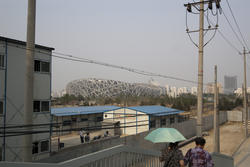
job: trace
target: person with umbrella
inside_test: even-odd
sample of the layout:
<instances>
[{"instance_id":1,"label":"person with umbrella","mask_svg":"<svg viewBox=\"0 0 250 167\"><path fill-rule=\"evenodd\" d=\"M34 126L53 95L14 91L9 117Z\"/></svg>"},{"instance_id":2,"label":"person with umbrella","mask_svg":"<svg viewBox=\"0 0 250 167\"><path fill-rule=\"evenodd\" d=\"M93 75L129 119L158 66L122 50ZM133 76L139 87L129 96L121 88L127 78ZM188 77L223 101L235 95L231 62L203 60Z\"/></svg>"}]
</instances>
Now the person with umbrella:
<instances>
[{"instance_id":1,"label":"person with umbrella","mask_svg":"<svg viewBox=\"0 0 250 167\"><path fill-rule=\"evenodd\" d=\"M169 143L168 147L162 152L162 156L160 157L160 161L165 161L164 163L164 167L184 167L184 158L181 150L178 149L178 142L186 140L186 138L177 130L173 128L158 128L149 133L145 138L145 139L150 141L154 143Z\"/></svg>"},{"instance_id":2,"label":"person with umbrella","mask_svg":"<svg viewBox=\"0 0 250 167\"><path fill-rule=\"evenodd\" d=\"M168 147L166 147L168 148L162 151L162 157L161 155L160 160L161 162L164 161L164 166L162 167L184 167L184 157L181 150L178 149L178 142L174 142L176 143L169 143Z\"/></svg>"}]
</instances>

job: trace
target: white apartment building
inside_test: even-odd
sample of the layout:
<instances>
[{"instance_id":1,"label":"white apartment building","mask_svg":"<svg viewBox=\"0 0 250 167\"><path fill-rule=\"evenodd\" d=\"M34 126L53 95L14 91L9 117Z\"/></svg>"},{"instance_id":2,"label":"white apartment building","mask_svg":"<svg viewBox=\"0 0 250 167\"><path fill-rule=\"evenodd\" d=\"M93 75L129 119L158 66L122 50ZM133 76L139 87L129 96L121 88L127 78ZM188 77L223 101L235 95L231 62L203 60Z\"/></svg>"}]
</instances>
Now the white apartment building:
<instances>
[{"instance_id":1,"label":"white apartment building","mask_svg":"<svg viewBox=\"0 0 250 167\"><path fill-rule=\"evenodd\" d=\"M191 90L191 94L196 95L197 95L197 87L192 87Z\"/></svg>"},{"instance_id":2,"label":"white apartment building","mask_svg":"<svg viewBox=\"0 0 250 167\"><path fill-rule=\"evenodd\" d=\"M165 85L166 90L166 94L169 95L170 93L170 86L169 85Z\"/></svg>"},{"instance_id":3,"label":"white apartment building","mask_svg":"<svg viewBox=\"0 0 250 167\"><path fill-rule=\"evenodd\" d=\"M177 95L186 94L188 93L188 91L187 87L180 87L182 88L178 88L177 93Z\"/></svg>"},{"instance_id":4,"label":"white apartment building","mask_svg":"<svg viewBox=\"0 0 250 167\"><path fill-rule=\"evenodd\" d=\"M242 88L238 88L234 91L234 95L235 94L238 96L242 96ZM250 87L247 88L247 92L249 95L250 91Z\"/></svg>"},{"instance_id":5,"label":"white apartment building","mask_svg":"<svg viewBox=\"0 0 250 167\"><path fill-rule=\"evenodd\" d=\"M25 75L26 42L8 38L0 37L0 121L1 127L7 129L2 132L0 140L0 155L1 160L10 161L22 161L23 143L23 137L24 136L7 132L14 131L18 132L26 130L24 128L20 129L24 124L24 97ZM33 109L33 124L48 124L44 126L33 127L33 131L46 131L43 133L32 134L33 145L32 150L33 160L41 159L49 155L50 151L50 138L51 130L50 123L51 119L50 112L51 90L51 56L53 48L37 45L35 46L34 67L34 82ZM11 126L17 126L11 130Z\"/></svg>"},{"instance_id":6,"label":"white apartment building","mask_svg":"<svg viewBox=\"0 0 250 167\"><path fill-rule=\"evenodd\" d=\"M170 90L170 94L168 94L172 97L176 97L177 95L177 88L175 87L171 87Z\"/></svg>"}]
</instances>

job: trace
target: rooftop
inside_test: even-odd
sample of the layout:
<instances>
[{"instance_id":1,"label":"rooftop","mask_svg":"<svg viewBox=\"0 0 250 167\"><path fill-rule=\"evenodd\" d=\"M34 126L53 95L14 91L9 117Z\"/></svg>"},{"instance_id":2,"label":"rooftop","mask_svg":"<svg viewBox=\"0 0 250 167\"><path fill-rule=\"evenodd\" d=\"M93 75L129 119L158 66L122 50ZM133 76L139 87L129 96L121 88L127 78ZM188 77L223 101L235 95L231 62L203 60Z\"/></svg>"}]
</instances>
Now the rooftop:
<instances>
[{"instance_id":1,"label":"rooftop","mask_svg":"<svg viewBox=\"0 0 250 167\"><path fill-rule=\"evenodd\" d=\"M93 114L102 113L104 112L116 110L121 108L122 107L112 106L83 106L79 107L72 107L56 108L52 108L51 110L51 114L55 116L65 116L76 115Z\"/></svg>"},{"instance_id":2,"label":"rooftop","mask_svg":"<svg viewBox=\"0 0 250 167\"><path fill-rule=\"evenodd\" d=\"M128 109L129 109L145 113L150 115L157 116L163 116L175 114L182 113L185 111L175 109L162 106L154 105L150 106L140 106L128 107Z\"/></svg>"},{"instance_id":3,"label":"rooftop","mask_svg":"<svg viewBox=\"0 0 250 167\"><path fill-rule=\"evenodd\" d=\"M1 36L0 37L0 41L6 41L7 42L21 45L26 46L26 42L18 40L5 37ZM36 43L35 48L42 49L50 51L54 50L54 48L40 45L38 45Z\"/></svg>"},{"instance_id":4,"label":"rooftop","mask_svg":"<svg viewBox=\"0 0 250 167\"><path fill-rule=\"evenodd\" d=\"M103 113L109 111L113 111L119 109L123 108L122 107L112 106L83 106L81 107L72 107L56 108L52 108L51 110L51 114L55 116L61 116L80 115L90 114ZM176 114L183 113L184 111L157 105L153 105L151 106L141 106L127 107L128 109L133 110L155 116L163 116Z\"/></svg>"}]
</instances>

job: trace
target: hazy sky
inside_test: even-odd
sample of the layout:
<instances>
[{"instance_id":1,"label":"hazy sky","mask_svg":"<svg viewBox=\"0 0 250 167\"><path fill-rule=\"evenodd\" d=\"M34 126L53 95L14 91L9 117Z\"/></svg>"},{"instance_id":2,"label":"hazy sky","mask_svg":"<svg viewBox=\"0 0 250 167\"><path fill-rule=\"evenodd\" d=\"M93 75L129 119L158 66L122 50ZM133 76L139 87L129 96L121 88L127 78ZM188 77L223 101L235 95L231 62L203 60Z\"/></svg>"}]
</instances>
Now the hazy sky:
<instances>
[{"instance_id":1,"label":"hazy sky","mask_svg":"<svg viewBox=\"0 0 250 167\"><path fill-rule=\"evenodd\" d=\"M186 11L183 4L192 1L184 0L37 0L36 35L36 43L55 48L55 51L74 55L79 57L92 59L118 65L145 70L151 72L183 78L196 81L197 79L198 55L198 50L190 41L185 31L186 27L185 17ZM52 71L53 79L53 90L62 90L68 82L75 79L95 77L96 78L111 79L132 82L148 82L150 77L139 75L124 71L91 64L79 63L53 58L53 67ZM221 36L217 33L214 39L205 47L204 54L204 82L212 82L214 78L213 75L214 64L218 64L218 72L219 82L223 83L224 75L238 75L238 87L241 87L243 75L243 64L242 57L230 46L223 40ZM26 40L27 0L0 0L0 18L1 22L0 35L20 40ZM249 18L250 14L249 8L250 4L250 0L229 0L230 3L243 34L248 42L250 41L250 36L249 32L250 26ZM219 15L219 29L239 50L243 49L235 37L226 21L224 15ZM168 84L178 86L197 86L184 82L167 79L163 79L154 77L153 79L157 81L162 85ZM188 17L190 29L197 29L198 15L189 14ZM225 0L222 0L222 7L236 31L237 30L229 11ZM196 41L198 33L192 34ZM205 38L210 37L212 32L209 32ZM247 72L250 77L250 65ZM248 86L250 82L250 78L248 76ZM210 15L212 20L216 19Z\"/></svg>"}]
</instances>

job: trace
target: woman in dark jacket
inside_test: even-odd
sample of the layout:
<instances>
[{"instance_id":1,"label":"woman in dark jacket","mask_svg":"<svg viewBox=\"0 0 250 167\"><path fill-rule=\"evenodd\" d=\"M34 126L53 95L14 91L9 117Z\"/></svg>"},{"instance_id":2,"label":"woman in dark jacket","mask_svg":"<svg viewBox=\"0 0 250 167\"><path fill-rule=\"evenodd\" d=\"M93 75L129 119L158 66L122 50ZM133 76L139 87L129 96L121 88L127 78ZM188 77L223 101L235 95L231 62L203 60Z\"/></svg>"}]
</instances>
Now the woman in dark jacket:
<instances>
[{"instance_id":1,"label":"woman in dark jacket","mask_svg":"<svg viewBox=\"0 0 250 167\"><path fill-rule=\"evenodd\" d=\"M160 157L160 161L164 161L164 167L184 167L184 157L181 150L178 149L178 144L177 142L175 143L169 143L168 147L162 151L162 156Z\"/></svg>"}]
</instances>

